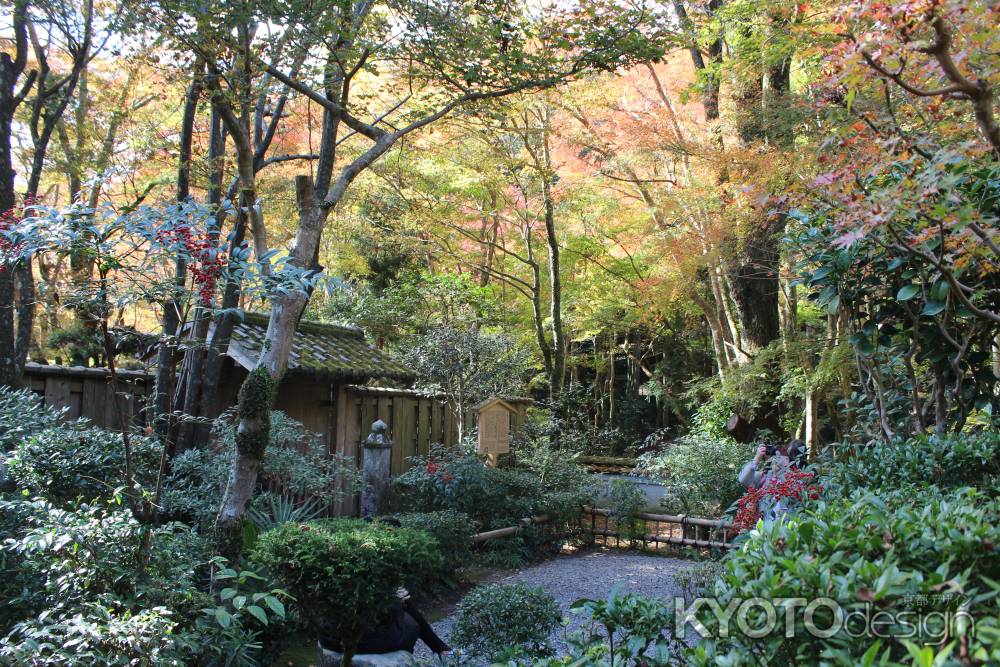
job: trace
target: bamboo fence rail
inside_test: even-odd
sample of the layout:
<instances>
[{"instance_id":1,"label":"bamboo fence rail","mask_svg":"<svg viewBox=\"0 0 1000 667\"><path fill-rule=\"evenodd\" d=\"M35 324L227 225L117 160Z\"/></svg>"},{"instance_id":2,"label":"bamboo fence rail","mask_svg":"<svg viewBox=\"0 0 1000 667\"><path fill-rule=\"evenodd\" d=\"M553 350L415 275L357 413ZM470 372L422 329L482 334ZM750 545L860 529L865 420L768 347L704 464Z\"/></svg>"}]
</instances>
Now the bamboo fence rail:
<instances>
[{"instance_id":1,"label":"bamboo fence rail","mask_svg":"<svg viewBox=\"0 0 1000 667\"><path fill-rule=\"evenodd\" d=\"M661 545L684 546L714 549L731 549L736 545L728 539L732 526L727 520L639 512L632 515L632 519L642 523L642 527L633 533L620 531L611 520L611 511L603 508L583 507L584 527L595 538L599 536L605 546L609 546L613 537L615 546L622 546L623 539L628 546L640 545L644 549L658 550ZM549 521L549 516L543 515L522 519L517 525L479 533L473 536L473 543L478 544L491 540L515 535L527 527Z\"/></svg>"}]
</instances>

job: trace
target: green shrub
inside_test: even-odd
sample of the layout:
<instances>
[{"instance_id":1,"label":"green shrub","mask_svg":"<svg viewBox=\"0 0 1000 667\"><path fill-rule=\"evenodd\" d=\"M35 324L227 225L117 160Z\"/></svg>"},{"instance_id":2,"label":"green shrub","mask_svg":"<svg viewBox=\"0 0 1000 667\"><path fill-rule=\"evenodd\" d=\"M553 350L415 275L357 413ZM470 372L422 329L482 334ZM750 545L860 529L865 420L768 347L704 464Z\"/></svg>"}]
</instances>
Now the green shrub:
<instances>
[{"instance_id":1,"label":"green shrub","mask_svg":"<svg viewBox=\"0 0 1000 667\"><path fill-rule=\"evenodd\" d=\"M451 634L452 641L472 655L493 660L497 660L513 654L524 653L537 656L549 653L548 638L560 623L562 616L556 600L540 588L534 588L519 583L511 585L493 584L479 587L471 591L458 605L458 617Z\"/></svg>"},{"instance_id":2,"label":"green shrub","mask_svg":"<svg viewBox=\"0 0 1000 667\"><path fill-rule=\"evenodd\" d=\"M580 599L571 604L571 611L588 616L582 628L566 636L567 651L558 657L519 655L507 662L508 667L580 667L584 666L605 667L648 667L686 664L678 660L684 647L670 635L674 623L674 609L666 601L613 591L606 600Z\"/></svg>"},{"instance_id":3,"label":"green shrub","mask_svg":"<svg viewBox=\"0 0 1000 667\"><path fill-rule=\"evenodd\" d=\"M455 569L467 563L472 550L472 539L476 531L476 526L467 515L449 510L432 512L399 514L393 516L403 527L426 531L436 540L443 556L441 579L448 579Z\"/></svg>"},{"instance_id":4,"label":"green shrub","mask_svg":"<svg viewBox=\"0 0 1000 667\"><path fill-rule=\"evenodd\" d=\"M37 589L39 584L36 569L14 549L10 545L20 538L33 519L33 515L38 513L42 502L32 503L20 499L12 501L0 500L0 636L4 636L16 622L38 613L44 606L44 599L39 599Z\"/></svg>"},{"instance_id":5,"label":"green shrub","mask_svg":"<svg viewBox=\"0 0 1000 667\"><path fill-rule=\"evenodd\" d=\"M28 389L12 390L6 387L0 387L0 453L9 451L27 437L58 424L66 414L67 409L46 406L42 398Z\"/></svg>"},{"instance_id":6,"label":"green shrub","mask_svg":"<svg viewBox=\"0 0 1000 667\"><path fill-rule=\"evenodd\" d=\"M931 650L931 659L918 664L958 664L958 649L967 650L975 664L995 664L1000 658L997 594L1000 575L1000 529L995 518L1000 514L1000 501L968 488L943 492L931 486L918 495L906 490L882 495L861 491L829 503L822 502L792 520L773 522L749 534L748 540L726 560L724 573L705 594L715 597L724 609L732 600L755 598L832 598L848 611L865 609L892 614L920 610L921 601L933 601L930 609L936 612L955 611L961 604L975 620L975 629L952 628L947 640ZM896 636L879 640L842 629L830 638L816 638L806 630L801 608L795 618L794 637L786 637L783 614L777 628L765 637L754 639L731 628L732 637L705 640L690 655L690 664L829 664L852 665L885 658L885 664L909 664L907 643ZM910 639L916 647L940 640L933 626L920 626ZM815 622L819 628L830 628L834 618L827 607L819 607ZM710 631L717 631L719 622L708 612L697 615ZM902 632L898 619L894 628L882 628L882 633ZM751 614L750 627L760 620ZM947 654L935 660L934 652Z\"/></svg>"},{"instance_id":7,"label":"green shrub","mask_svg":"<svg viewBox=\"0 0 1000 667\"><path fill-rule=\"evenodd\" d=\"M124 473L125 461L122 434L77 423L49 428L24 438L8 458L9 473L16 485L30 494L44 497L54 504L64 505L81 498L86 501L111 497L115 489L124 485ZM148 487L154 482L159 469L161 446L154 439L143 436L132 435L133 464L137 481Z\"/></svg>"},{"instance_id":8,"label":"green shrub","mask_svg":"<svg viewBox=\"0 0 1000 667\"><path fill-rule=\"evenodd\" d=\"M422 530L387 527L376 522L371 524L358 521L317 521L304 524L289 523L260 536L253 552L254 560L267 567L295 599L302 616L316 633L341 640L345 650L345 665L349 665L354 648L365 631L377 625L397 601L396 590L400 587L418 584L441 567L442 556L434 538Z\"/></svg>"},{"instance_id":9,"label":"green shrub","mask_svg":"<svg viewBox=\"0 0 1000 667\"><path fill-rule=\"evenodd\" d=\"M583 630L569 639L571 653L575 658L587 655L605 657L609 665L638 665L642 664L667 665L680 646L671 636L674 623L674 609L664 601L615 591L605 600L584 599L575 601L571 606L572 611L589 615L589 622Z\"/></svg>"},{"instance_id":10,"label":"green shrub","mask_svg":"<svg viewBox=\"0 0 1000 667\"><path fill-rule=\"evenodd\" d=\"M734 443L731 439L691 435L673 441L663 453L650 454L641 458L639 466L649 476L663 483L665 492L661 504L667 512L706 516L718 516L732 505L745 491L737 479L740 468L754 456L754 445Z\"/></svg>"},{"instance_id":11,"label":"green shrub","mask_svg":"<svg viewBox=\"0 0 1000 667\"><path fill-rule=\"evenodd\" d=\"M359 479L356 467L343 457L330 455L319 436L306 430L301 424L276 410L271 419L271 441L259 476L252 507L263 524L280 522L283 508L272 506L272 502L281 505L280 496L267 488L283 488L287 494L306 496L324 507L348 494L353 494ZM215 449L193 449L181 453L173 459L169 476L165 480L161 503L165 515L207 527L214 522L228 477L235 445L234 425L226 414L216 421L213 432L217 440ZM308 514L297 503L293 510L304 516Z\"/></svg>"},{"instance_id":12,"label":"green shrub","mask_svg":"<svg viewBox=\"0 0 1000 667\"><path fill-rule=\"evenodd\" d=\"M173 635L177 628L177 623L170 610L162 606L123 610L100 603L86 602L67 613L57 610L49 612L43 620L30 619L16 627L0 650L0 661L7 660L5 664L60 667L66 665L77 665L81 667L129 666L137 664L181 666L185 664L183 652L179 651Z\"/></svg>"},{"instance_id":13,"label":"green shrub","mask_svg":"<svg viewBox=\"0 0 1000 667\"><path fill-rule=\"evenodd\" d=\"M635 519L634 515L642 510L646 504L646 496L642 489L631 480L621 479L613 479L608 486L607 495L608 505L614 525L621 536L627 539L640 536L644 528L644 524L641 520Z\"/></svg>"},{"instance_id":14,"label":"green shrub","mask_svg":"<svg viewBox=\"0 0 1000 667\"><path fill-rule=\"evenodd\" d=\"M0 517L8 528L15 519L19 526L6 529L2 555L4 587L13 578L18 592L0 607L0 635L0 664L63 665L211 665L251 664L262 654L262 632L282 617L278 593L250 571L229 574L223 569L216 573L223 585L218 598L207 593L210 558L208 542L180 523L153 527L138 524L116 498L103 504L82 505L66 511L43 500L0 501ZM262 614L236 599L241 595L244 601L261 593ZM141 546L148 538L148 551L142 556ZM225 562L215 560L216 567L224 568Z\"/></svg>"},{"instance_id":15,"label":"green shrub","mask_svg":"<svg viewBox=\"0 0 1000 667\"><path fill-rule=\"evenodd\" d=\"M931 485L947 488L975 486L981 489L997 489L1000 482L1000 433L992 430L973 434L924 435L908 439L851 448L847 460L832 465L829 475L830 483L846 493L858 488L889 489Z\"/></svg>"},{"instance_id":16,"label":"green shrub","mask_svg":"<svg viewBox=\"0 0 1000 667\"><path fill-rule=\"evenodd\" d=\"M489 467L473 456L451 459L415 459L410 470L394 479L392 485L399 509L408 512L424 512L448 510L466 514L484 530L508 526L525 517L535 515L542 505L543 487L538 478L524 471Z\"/></svg>"},{"instance_id":17,"label":"green shrub","mask_svg":"<svg viewBox=\"0 0 1000 667\"><path fill-rule=\"evenodd\" d=\"M495 468L487 466L474 456L445 455L430 459L414 458L410 470L392 481L393 505L402 512L426 512L448 510L465 514L483 531L515 525L524 518L545 515L551 519L543 528L530 528L523 531L517 540L495 541L485 547L487 551L503 550L494 564L519 565L532 557L559 547L577 523L582 505L593 501L596 485L588 482L592 477L569 467L580 468L573 463L557 464L551 460L547 462L527 456L521 457L530 461L517 468Z\"/></svg>"}]
</instances>

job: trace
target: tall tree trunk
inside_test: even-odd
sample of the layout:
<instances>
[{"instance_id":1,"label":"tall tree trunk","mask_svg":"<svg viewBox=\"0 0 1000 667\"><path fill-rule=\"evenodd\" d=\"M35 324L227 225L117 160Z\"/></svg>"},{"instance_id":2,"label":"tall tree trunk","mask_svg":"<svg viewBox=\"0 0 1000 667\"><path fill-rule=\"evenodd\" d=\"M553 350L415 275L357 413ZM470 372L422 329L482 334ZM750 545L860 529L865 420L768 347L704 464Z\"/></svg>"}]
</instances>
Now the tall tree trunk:
<instances>
[{"instance_id":1,"label":"tall tree trunk","mask_svg":"<svg viewBox=\"0 0 1000 667\"><path fill-rule=\"evenodd\" d=\"M549 377L553 377L553 360L552 349L549 345L545 335L541 301L541 283L540 268L532 256L530 234L530 229L527 238L528 256L532 275L531 294L532 318L536 342L542 355L544 370Z\"/></svg>"},{"instance_id":2,"label":"tall tree trunk","mask_svg":"<svg viewBox=\"0 0 1000 667\"><path fill-rule=\"evenodd\" d=\"M554 218L554 204L549 180L547 176L543 179L543 196L545 200L545 223L549 262L550 298L550 315L552 335L552 344L550 386L550 399L561 393L566 368L564 332L561 313L562 295L560 269L560 252Z\"/></svg>"},{"instance_id":3,"label":"tall tree trunk","mask_svg":"<svg viewBox=\"0 0 1000 667\"><path fill-rule=\"evenodd\" d=\"M715 307L697 293L693 293L692 298L701 309L705 317L709 329L715 355L717 369L720 380L725 380L730 364L726 344L725 336Z\"/></svg>"},{"instance_id":4,"label":"tall tree trunk","mask_svg":"<svg viewBox=\"0 0 1000 667\"><path fill-rule=\"evenodd\" d=\"M6 52L0 53L0 213L14 212L17 204L12 149L12 124L16 109L24 99L35 79L34 72L21 80L27 61L27 0L15 0L12 11L12 25L15 49L13 56ZM22 316L15 297L24 282L22 262L0 265L0 386L16 387L21 384L28 346L27 341L22 339L23 321L15 328L15 315ZM27 330L30 338L31 321L29 317ZM28 273L30 283L30 267ZM21 297L27 296L22 292Z\"/></svg>"},{"instance_id":5,"label":"tall tree trunk","mask_svg":"<svg viewBox=\"0 0 1000 667\"><path fill-rule=\"evenodd\" d=\"M18 362L15 326L15 275L13 262L0 266L0 386L16 387L20 385L23 368ZM6 103L0 110L0 212L5 213L14 210L17 202L14 187L15 176L12 163L11 146L11 135L13 110L8 111ZM3 81L4 93L14 85ZM8 54L0 54L0 58L10 61Z\"/></svg>"},{"instance_id":6,"label":"tall tree trunk","mask_svg":"<svg viewBox=\"0 0 1000 667\"><path fill-rule=\"evenodd\" d=\"M781 218L777 220L755 220L740 240L735 240L727 255L727 268L732 297L740 323L742 348L750 357L780 337L781 332L778 308L778 296L780 289L778 280L779 244L785 221Z\"/></svg>"},{"instance_id":7,"label":"tall tree trunk","mask_svg":"<svg viewBox=\"0 0 1000 667\"><path fill-rule=\"evenodd\" d=\"M737 365L747 362L747 356L743 349L741 332L728 295L731 291L728 279L721 266L709 267L711 291L715 300L718 320L726 326L721 332L726 343L726 353L731 363Z\"/></svg>"},{"instance_id":8,"label":"tall tree trunk","mask_svg":"<svg viewBox=\"0 0 1000 667\"><path fill-rule=\"evenodd\" d=\"M562 319L562 289L560 265L560 251L555 221L555 201L552 189L556 174L553 168L550 146L551 108L547 103L538 114L541 133L541 144L538 152L532 151L532 156L541 181L544 212L544 222L548 255L550 291L550 317L552 336L551 371L549 379L549 395L551 400L561 393L564 381L566 364L564 331ZM524 127L527 133L528 125L527 121Z\"/></svg>"},{"instance_id":9,"label":"tall tree trunk","mask_svg":"<svg viewBox=\"0 0 1000 667\"><path fill-rule=\"evenodd\" d=\"M172 454L175 443L171 442L172 421L169 416L173 409L171 398L174 392L176 358L182 303L182 293L186 280L187 267L184 257L178 255L174 268L174 298L164 304L161 320L161 336L157 352L157 366L154 395L155 418L154 425L158 436ZM180 135L176 184L176 201L183 204L190 196L190 169L194 129L198 101L201 94L202 65L198 62L194 68L192 79L186 94Z\"/></svg>"},{"instance_id":10,"label":"tall tree trunk","mask_svg":"<svg viewBox=\"0 0 1000 667\"><path fill-rule=\"evenodd\" d=\"M263 348L255 368L248 376L241 388L237 408L238 422L236 438L236 452L215 528L214 538L217 551L235 563L242 549L243 522L269 439L270 417L275 391L285 372L297 322L307 302L305 291L289 291L272 297L272 307ZM299 216L298 232L290 254L290 264L304 270L311 267L326 216L326 210L318 206L311 177L299 175L296 179L296 193Z\"/></svg>"},{"instance_id":11,"label":"tall tree trunk","mask_svg":"<svg viewBox=\"0 0 1000 667\"><path fill-rule=\"evenodd\" d=\"M204 444L208 439L210 429L207 420L215 416L224 357L235 321L229 310L238 306L239 288L233 279L228 279L224 289L222 304L222 314L216 317L216 327L209 342L210 326L213 318L211 307L200 304L196 307L188 338L190 345L185 357L181 376L185 415L198 418L181 424L177 438L177 449L181 451ZM224 214L221 210L225 147L225 132L219 112L213 107L210 118L208 163L209 173L208 204L216 212L208 231L213 244L218 245ZM231 239L229 257L233 256L232 250L242 244L246 221L246 210L239 210L237 214Z\"/></svg>"},{"instance_id":12,"label":"tall tree trunk","mask_svg":"<svg viewBox=\"0 0 1000 667\"><path fill-rule=\"evenodd\" d=\"M765 206L757 209L743 225L744 230L737 242L730 245L726 254L727 273L732 289L731 295L736 306L740 322L743 347L750 356L781 336L778 302L779 295L780 241L785 225L785 214L768 211ZM790 59L769 66L766 91L762 73L753 68L734 77L734 90L737 134L745 147L763 140L786 142L791 134L781 121L779 108L788 92L790 67ZM769 113L764 116L765 104ZM749 25L742 30L749 31Z\"/></svg>"},{"instance_id":13,"label":"tall tree trunk","mask_svg":"<svg viewBox=\"0 0 1000 667\"><path fill-rule=\"evenodd\" d=\"M191 336L193 344L186 354L182 368L183 385L178 387L178 393L183 394L184 413L200 418L197 422L188 423L178 436L178 449L188 448L208 440L210 428L208 420L215 416L219 403L218 392L227 351L237 319L234 312L239 306L242 287L239 279L230 273L223 290L219 312L213 317L210 308L200 307L196 309ZM243 84L242 115L223 125L219 105L213 105L209 144L210 181L208 193L208 203L217 209L221 204L224 192L222 184L227 130L237 146L240 174L225 194L230 199L249 199L241 184L266 166L266 156L276 134L287 100L287 91L282 94L274 105L270 121L265 124L264 117L270 106L267 98L271 80L269 74L262 85L254 111L252 143L249 117L251 86ZM228 237L228 257L234 258L234 250L243 246L251 209L256 210L255 191L251 207L240 204L232 231ZM209 234L215 244L219 244L224 215L220 210L209 229ZM296 76L304 61L306 50L293 61L292 76ZM323 148L329 143L325 139L320 154L333 156ZM249 81L249 73L239 75L245 81ZM243 61L249 63L248 49Z\"/></svg>"}]
</instances>

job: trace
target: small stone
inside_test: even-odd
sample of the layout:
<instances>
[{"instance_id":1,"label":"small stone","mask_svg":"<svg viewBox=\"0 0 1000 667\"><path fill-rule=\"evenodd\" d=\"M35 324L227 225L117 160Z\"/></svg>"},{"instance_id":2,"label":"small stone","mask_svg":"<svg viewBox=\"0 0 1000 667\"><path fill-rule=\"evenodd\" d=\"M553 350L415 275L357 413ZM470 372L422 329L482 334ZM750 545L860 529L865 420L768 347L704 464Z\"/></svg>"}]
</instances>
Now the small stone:
<instances>
[{"instance_id":1,"label":"small stone","mask_svg":"<svg viewBox=\"0 0 1000 667\"><path fill-rule=\"evenodd\" d=\"M406 651L397 651L392 653L380 654L359 654L354 656L351 662L353 667L409 667L416 664L413 655ZM341 667L342 654L331 650L325 649L320 646L320 667Z\"/></svg>"}]
</instances>

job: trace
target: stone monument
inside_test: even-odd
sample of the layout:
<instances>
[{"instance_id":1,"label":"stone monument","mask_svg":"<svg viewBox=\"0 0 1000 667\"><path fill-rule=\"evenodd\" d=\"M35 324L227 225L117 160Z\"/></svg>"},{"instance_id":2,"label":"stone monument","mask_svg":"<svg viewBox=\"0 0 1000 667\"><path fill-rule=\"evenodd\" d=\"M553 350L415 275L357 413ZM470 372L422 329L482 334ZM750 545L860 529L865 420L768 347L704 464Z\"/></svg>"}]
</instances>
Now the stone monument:
<instances>
[{"instance_id":1,"label":"stone monument","mask_svg":"<svg viewBox=\"0 0 1000 667\"><path fill-rule=\"evenodd\" d=\"M370 517L383 513L385 509L390 478L391 452L392 443L387 434L388 425L380 419L372 423L371 432L363 442L363 487L361 495L361 517Z\"/></svg>"}]
</instances>

